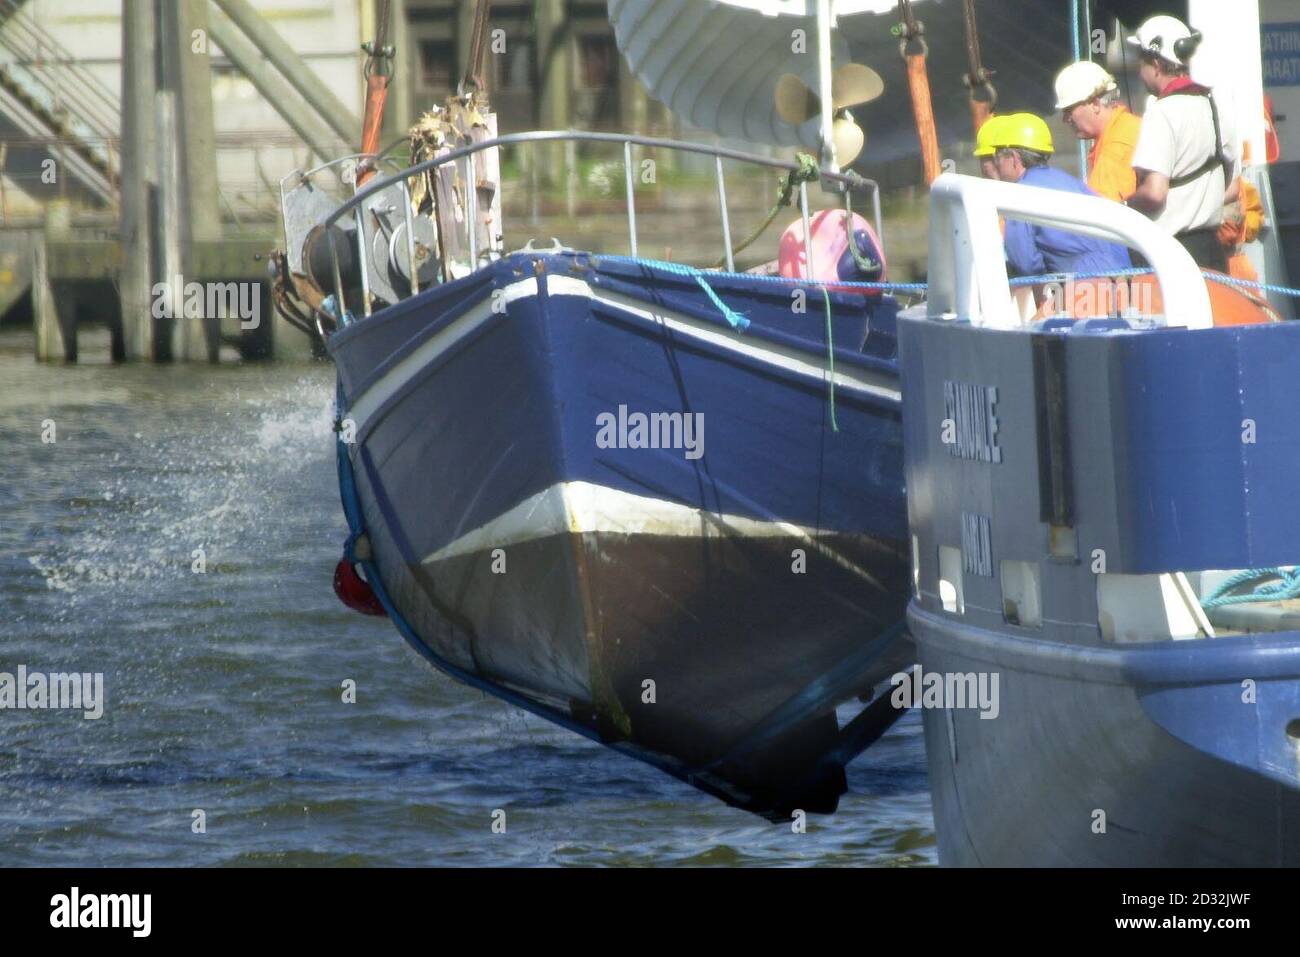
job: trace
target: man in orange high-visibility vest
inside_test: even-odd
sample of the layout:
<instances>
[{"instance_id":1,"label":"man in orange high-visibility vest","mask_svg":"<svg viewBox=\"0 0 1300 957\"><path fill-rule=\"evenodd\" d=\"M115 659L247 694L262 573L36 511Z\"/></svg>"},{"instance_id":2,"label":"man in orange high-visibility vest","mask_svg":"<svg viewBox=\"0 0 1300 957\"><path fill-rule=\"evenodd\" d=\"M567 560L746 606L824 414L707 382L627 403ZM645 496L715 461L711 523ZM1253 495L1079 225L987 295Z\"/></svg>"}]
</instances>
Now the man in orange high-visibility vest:
<instances>
[{"instance_id":1,"label":"man in orange high-visibility vest","mask_svg":"<svg viewBox=\"0 0 1300 957\"><path fill-rule=\"evenodd\" d=\"M1142 122L1119 101L1118 85L1113 77L1100 65L1090 61L1079 61L1064 68L1055 80L1057 106L1066 122L1080 139L1094 141L1089 156L1088 186L1098 195L1120 202L1126 201L1138 190L1137 176L1132 164Z\"/></svg>"}]
</instances>

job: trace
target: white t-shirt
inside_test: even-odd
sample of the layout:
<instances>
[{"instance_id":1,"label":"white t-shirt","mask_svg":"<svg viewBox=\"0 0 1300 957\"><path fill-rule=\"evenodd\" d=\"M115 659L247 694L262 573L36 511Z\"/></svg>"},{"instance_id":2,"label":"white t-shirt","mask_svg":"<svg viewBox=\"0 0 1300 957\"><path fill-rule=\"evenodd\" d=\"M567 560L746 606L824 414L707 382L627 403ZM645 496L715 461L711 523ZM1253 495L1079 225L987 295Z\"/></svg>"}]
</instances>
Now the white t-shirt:
<instances>
[{"instance_id":1,"label":"white t-shirt","mask_svg":"<svg viewBox=\"0 0 1300 957\"><path fill-rule=\"evenodd\" d=\"M1197 172L1215 152L1216 144L1210 104L1205 96L1176 94L1161 98L1152 97L1148 102L1132 163L1135 168L1162 174L1172 180ZM1194 229L1216 227L1222 222L1224 199L1228 183L1220 165L1183 186L1171 186L1165 207L1153 221L1173 235ZM1233 143L1233 132L1220 104L1219 115L1223 145L1230 155L1237 155Z\"/></svg>"}]
</instances>

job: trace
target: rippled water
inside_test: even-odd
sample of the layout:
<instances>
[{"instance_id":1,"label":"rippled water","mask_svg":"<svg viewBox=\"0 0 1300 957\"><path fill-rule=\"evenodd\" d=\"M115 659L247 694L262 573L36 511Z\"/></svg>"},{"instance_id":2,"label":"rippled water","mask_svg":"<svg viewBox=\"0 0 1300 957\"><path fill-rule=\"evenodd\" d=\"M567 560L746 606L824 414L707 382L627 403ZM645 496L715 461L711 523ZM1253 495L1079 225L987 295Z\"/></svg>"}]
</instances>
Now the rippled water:
<instances>
[{"instance_id":1,"label":"rippled water","mask_svg":"<svg viewBox=\"0 0 1300 957\"><path fill-rule=\"evenodd\" d=\"M0 348L0 670L103 672L107 705L99 721L68 711L0 710L0 865L147 865L924 864L936 861L919 718L911 713L850 769L850 789L835 817L811 818L803 836L726 806L660 773L450 681L415 657L388 622L351 614L332 595L330 580L345 532L334 483L330 422L333 371L325 365L186 367L39 366L31 361L30 336L5 333ZM492 811L506 810L506 833L491 833ZM356 681L357 703L342 703L344 680ZM206 834L192 833L194 809L206 814ZM205 552L206 574L192 572L195 549ZM47 419L54 423L54 443L41 442Z\"/></svg>"}]
</instances>

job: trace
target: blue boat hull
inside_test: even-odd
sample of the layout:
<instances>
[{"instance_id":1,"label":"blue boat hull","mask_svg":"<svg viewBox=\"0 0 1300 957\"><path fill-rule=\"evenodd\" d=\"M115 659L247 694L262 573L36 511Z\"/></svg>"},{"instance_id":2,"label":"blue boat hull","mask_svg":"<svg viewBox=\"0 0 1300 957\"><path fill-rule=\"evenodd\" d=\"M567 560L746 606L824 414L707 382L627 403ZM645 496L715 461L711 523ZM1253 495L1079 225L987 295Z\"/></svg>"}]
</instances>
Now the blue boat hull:
<instances>
[{"instance_id":1,"label":"blue boat hull","mask_svg":"<svg viewBox=\"0 0 1300 957\"><path fill-rule=\"evenodd\" d=\"M901 432L890 303L857 295L832 297L835 383L832 400L827 322L820 296L804 311L793 309L790 286L741 277L708 277L714 293L751 322L743 333L732 328L694 277L644 265L572 255L517 255L346 328L329 341L339 372L343 416L356 431L347 456L379 576L424 653L743 807L766 813L832 809L842 789L846 743L834 703L870 689L912 658L900 625L908 596ZM625 428L637 413L693 416L693 439L650 446Z\"/></svg>"},{"instance_id":2,"label":"blue boat hull","mask_svg":"<svg viewBox=\"0 0 1300 957\"><path fill-rule=\"evenodd\" d=\"M1213 578L1295 563L1300 530L1291 487L1300 453L1300 427L1293 413L1300 391L1294 371L1300 327L1292 323L1198 329L1110 320L1055 320L1022 329L996 329L959 322L907 317L899 322L900 365L908 396L904 414L910 531L914 541L915 595L907 616L923 673L956 693L922 701L940 862L953 865L1046 866L1261 866L1300 864L1300 634L1286 625L1289 606L1251 600L1227 615L1213 606ZM977 680L992 692L972 705L968 688Z\"/></svg>"},{"instance_id":3,"label":"blue boat hull","mask_svg":"<svg viewBox=\"0 0 1300 957\"><path fill-rule=\"evenodd\" d=\"M957 866L1294 866L1300 863L1300 751L1295 740L1277 732L1300 713L1300 632L1106 649L1025 639L976 628L914 606L907 615L925 673L998 673L1000 697L997 717L986 720L973 708L923 709L940 863Z\"/></svg>"}]
</instances>

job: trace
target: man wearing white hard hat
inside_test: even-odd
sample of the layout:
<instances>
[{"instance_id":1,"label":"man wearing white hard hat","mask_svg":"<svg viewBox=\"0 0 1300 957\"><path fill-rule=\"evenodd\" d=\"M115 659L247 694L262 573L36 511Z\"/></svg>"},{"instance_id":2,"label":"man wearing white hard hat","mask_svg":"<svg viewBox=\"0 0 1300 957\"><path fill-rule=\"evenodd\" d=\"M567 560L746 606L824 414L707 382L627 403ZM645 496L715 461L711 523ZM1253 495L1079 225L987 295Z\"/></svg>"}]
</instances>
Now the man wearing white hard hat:
<instances>
[{"instance_id":1,"label":"man wearing white hard hat","mask_svg":"<svg viewBox=\"0 0 1300 957\"><path fill-rule=\"evenodd\" d=\"M1188 66L1203 37L1176 18L1162 15L1149 18L1127 42L1138 48L1141 78L1153 96L1145 112L1133 161L1140 186L1128 203L1174 235L1201 266L1227 272L1227 260L1217 236L1226 197L1237 176L1227 120L1207 88L1192 81Z\"/></svg>"},{"instance_id":2,"label":"man wearing white hard hat","mask_svg":"<svg viewBox=\"0 0 1300 957\"><path fill-rule=\"evenodd\" d=\"M1080 139L1093 141L1089 157L1088 186L1099 195L1120 202L1128 200L1137 190L1137 177L1132 162L1142 122L1120 100L1118 85L1113 76L1098 64L1090 61L1079 61L1064 68L1055 79L1056 105L1066 123Z\"/></svg>"}]
</instances>

